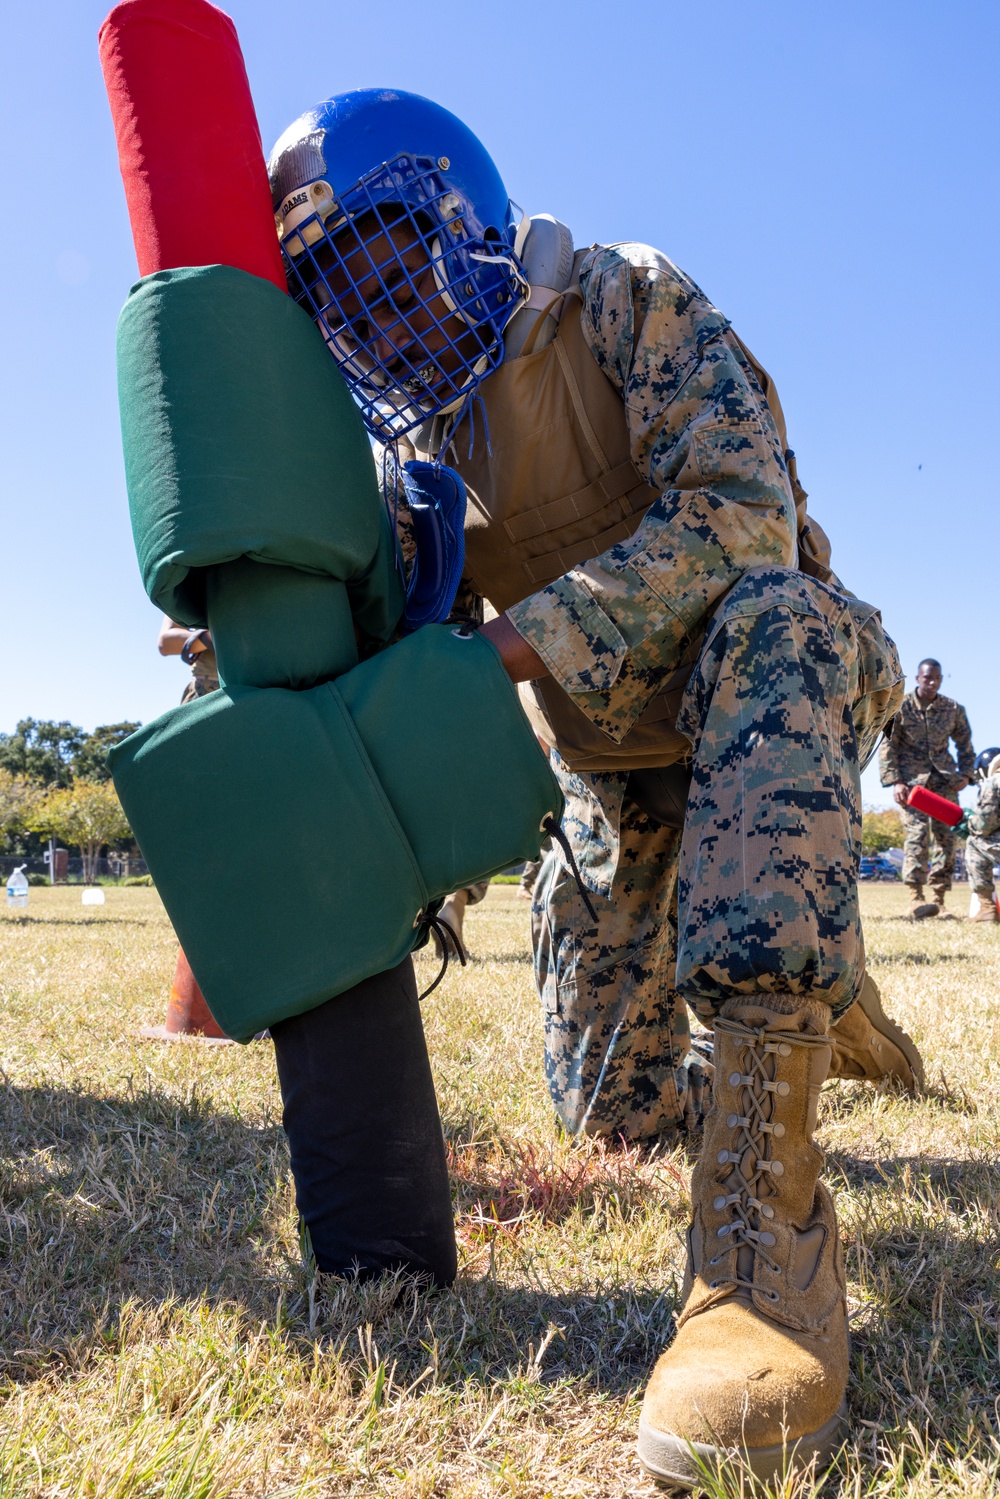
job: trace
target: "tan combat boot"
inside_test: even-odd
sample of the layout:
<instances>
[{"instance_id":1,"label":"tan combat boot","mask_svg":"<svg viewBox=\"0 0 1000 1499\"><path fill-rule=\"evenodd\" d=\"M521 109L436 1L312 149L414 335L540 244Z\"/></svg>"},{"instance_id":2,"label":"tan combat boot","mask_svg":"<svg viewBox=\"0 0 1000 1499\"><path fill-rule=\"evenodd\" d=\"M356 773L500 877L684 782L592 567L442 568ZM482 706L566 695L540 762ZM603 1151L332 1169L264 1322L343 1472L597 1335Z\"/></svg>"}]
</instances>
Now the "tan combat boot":
<instances>
[{"instance_id":1,"label":"tan combat boot","mask_svg":"<svg viewBox=\"0 0 1000 1499\"><path fill-rule=\"evenodd\" d=\"M978 903L975 910L971 912L969 919L978 922L990 924L1000 924L1000 912L998 912L995 898L993 894L988 895L974 892L974 898Z\"/></svg>"},{"instance_id":2,"label":"tan combat boot","mask_svg":"<svg viewBox=\"0 0 1000 1499\"><path fill-rule=\"evenodd\" d=\"M830 1062L827 1006L786 995L760 995L728 1002L715 1025L715 1102L705 1126L704 1148L692 1180L693 1221L689 1234L685 1300L674 1341L656 1364L645 1397L637 1445L641 1461L654 1476L668 1484L697 1487L700 1476L692 1452L709 1465L732 1454L741 1457L759 1478L769 1482L793 1464L827 1459L836 1448L848 1373L848 1345L843 1264L832 1200L818 1177L823 1158L812 1139L818 1096Z\"/></svg>"},{"instance_id":3,"label":"tan combat boot","mask_svg":"<svg viewBox=\"0 0 1000 1499\"><path fill-rule=\"evenodd\" d=\"M925 901L922 885L913 885L911 889L910 914L913 919L919 920L928 918L938 914L938 906L933 902Z\"/></svg>"},{"instance_id":4,"label":"tan combat boot","mask_svg":"<svg viewBox=\"0 0 1000 1499\"><path fill-rule=\"evenodd\" d=\"M938 914L944 914L946 910L946 897L949 886L935 883L931 886L933 900L937 908Z\"/></svg>"},{"instance_id":5,"label":"tan combat boot","mask_svg":"<svg viewBox=\"0 0 1000 1499\"><path fill-rule=\"evenodd\" d=\"M867 972L862 988L853 1005L831 1026L829 1038L833 1049L829 1077L855 1079L874 1083L886 1078L899 1082L911 1093L923 1092L925 1084L924 1068L918 1049L906 1032L884 1012L878 987Z\"/></svg>"}]
</instances>

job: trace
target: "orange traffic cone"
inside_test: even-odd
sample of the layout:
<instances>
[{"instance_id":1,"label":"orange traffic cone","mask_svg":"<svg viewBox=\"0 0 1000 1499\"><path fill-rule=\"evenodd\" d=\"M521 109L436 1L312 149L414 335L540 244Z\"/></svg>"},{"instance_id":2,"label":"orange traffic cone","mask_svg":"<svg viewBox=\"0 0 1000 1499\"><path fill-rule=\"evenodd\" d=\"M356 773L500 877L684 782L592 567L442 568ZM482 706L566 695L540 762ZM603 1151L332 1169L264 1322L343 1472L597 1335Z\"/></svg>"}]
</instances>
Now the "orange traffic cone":
<instances>
[{"instance_id":1,"label":"orange traffic cone","mask_svg":"<svg viewBox=\"0 0 1000 1499\"><path fill-rule=\"evenodd\" d=\"M178 956L165 1021L162 1025L142 1027L139 1034L143 1039L172 1042L184 1039L193 1039L210 1045L225 1045L234 1044L221 1030L210 1011L182 949L178 949Z\"/></svg>"}]
</instances>

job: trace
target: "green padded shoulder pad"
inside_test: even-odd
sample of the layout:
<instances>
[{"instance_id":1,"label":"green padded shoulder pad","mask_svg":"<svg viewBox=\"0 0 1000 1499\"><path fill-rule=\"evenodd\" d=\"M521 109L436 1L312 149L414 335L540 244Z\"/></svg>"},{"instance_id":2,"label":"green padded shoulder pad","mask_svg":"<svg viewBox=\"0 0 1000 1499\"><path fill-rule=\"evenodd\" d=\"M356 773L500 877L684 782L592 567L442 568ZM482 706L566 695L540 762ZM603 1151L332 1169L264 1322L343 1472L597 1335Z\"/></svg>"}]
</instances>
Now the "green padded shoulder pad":
<instances>
[{"instance_id":1,"label":"green padded shoulder pad","mask_svg":"<svg viewBox=\"0 0 1000 1499\"><path fill-rule=\"evenodd\" d=\"M374 619L398 618L403 595L391 567L385 564L386 533L371 450L359 413L316 327L306 313L270 282L224 265L158 271L136 283L122 312L118 330L118 375L126 475L134 537L143 581L150 598L170 616L193 627L206 625L203 569L241 556L330 576L347 583L359 609L368 604Z\"/></svg>"}]
</instances>

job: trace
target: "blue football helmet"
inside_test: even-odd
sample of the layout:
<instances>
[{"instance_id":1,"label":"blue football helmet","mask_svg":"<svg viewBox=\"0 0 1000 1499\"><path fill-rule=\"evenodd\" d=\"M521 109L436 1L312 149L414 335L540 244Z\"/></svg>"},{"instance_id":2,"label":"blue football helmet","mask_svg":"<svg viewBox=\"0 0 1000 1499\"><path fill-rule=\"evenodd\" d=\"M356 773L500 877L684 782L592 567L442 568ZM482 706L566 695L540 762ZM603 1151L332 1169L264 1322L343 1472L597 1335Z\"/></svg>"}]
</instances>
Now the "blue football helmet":
<instances>
[{"instance_id":1,"label":"blue football helmet","mask_svg":"<svg viewBox=\"0 0 1000 1499\"><path fill-rule=\"evenodd\" d=\"M297 119L276 142L268 167L290 294L315 319L361 408L368 430L388 443L436 415L461 410L480 381L503 361L502 331L529 291L519 255L529 223L511 203L494 163L476 136L447 110L419 96L394 90L364 89L332 97Z\"/></svg>"}]
</instances>

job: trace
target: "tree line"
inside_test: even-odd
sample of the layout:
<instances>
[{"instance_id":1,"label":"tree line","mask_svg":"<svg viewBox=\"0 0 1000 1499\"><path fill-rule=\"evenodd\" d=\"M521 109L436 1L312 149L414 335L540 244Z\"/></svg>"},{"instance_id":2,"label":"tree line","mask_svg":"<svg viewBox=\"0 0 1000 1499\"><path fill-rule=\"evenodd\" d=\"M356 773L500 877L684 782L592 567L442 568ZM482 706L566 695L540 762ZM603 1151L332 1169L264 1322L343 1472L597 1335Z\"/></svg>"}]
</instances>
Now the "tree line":
<instances>
[{"instance_id":1,"label":"tree line","mask_svg":"<svg viewBox=\"0 0 1000 1499\"><path fill-rule=\"evenodd\" d=\"M66 721L57 722L28 719L20 721L12 734L0 733L0 842L13 853L38 854L43 838L53 837L81 852L86 877L92 877L102 847L131 838L131 832L111 782L105 759L110 748L141 726L133 721L100 726L89 732ZM863 817L862 852L873 853L903 845L903 824L897 809L865 809Z\"/></svg>"},{"instance_id":2,"label":"tree line","mask_svg":"<svg viewBox=\"0 0 1000 1499\"><path fill-rule=\"evenodd\" d=\"M100 726L89 732L67 721L57 722L27 718L18 723L13 733L0 733L0 841L11 853L37 856L42 840L51 838L80 851L87 883L94 879L102 849L132 836L105 763L108 750L141 726L133 721Z\"/></svg>"}]
</instances>

